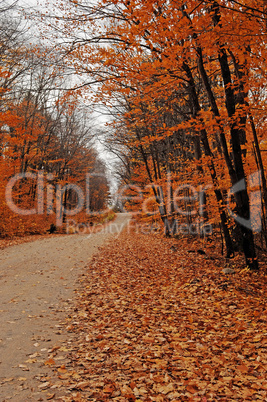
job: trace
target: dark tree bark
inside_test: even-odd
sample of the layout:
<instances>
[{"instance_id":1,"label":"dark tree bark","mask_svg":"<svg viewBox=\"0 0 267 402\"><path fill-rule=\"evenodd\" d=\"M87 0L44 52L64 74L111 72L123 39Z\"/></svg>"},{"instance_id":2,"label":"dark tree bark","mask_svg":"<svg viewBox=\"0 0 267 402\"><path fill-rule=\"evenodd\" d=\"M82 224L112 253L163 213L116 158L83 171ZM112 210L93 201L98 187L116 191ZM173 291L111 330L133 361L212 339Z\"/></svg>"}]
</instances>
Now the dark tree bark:
<instances>
[{"instance_id":1,"label":"dark tree bark","mask_svg":"<svg viewBox=\"0 0 267 402\"><path fill-rule=\"evenodd\" d=\"M222 45L219 50L218 58L220 65L225 91L225 102L228 115L231 119L235 116L236 108L234 92L232 86L231 74L226 51ZM242 158L241 140L244 136L244 126L237 127L235 123L232 121L230 129L232 147L233 161L236 174L237 182L241 182L246 179L244 169ZM251 227L240 224L237 222L240 228L242 235L242 245L244 254L246 259L246 263L250 269L255 269L255 270L259 269L255 248L253 231ZM239 217L249 222L250 216L250 205L247 187L235 193L236 206Z\"/></svg>"},{"instance_id":2,"label":"dark tree bark","mask_svg":"<svg viewBox=\"0 0 267 402\"><path fill-rule=\"evenodd\" d=\"M218 180L214 163L213 164L214 157L209 144L208 137L206 130L202 128L201 133L201 139L204 149L205 155L210 157L209 167L210 173L214 187L214 192L218 203L222 227L226 245L226 254L227 258L231 257L234 253L234 249L232 241L228 227L228 221L227 216L225 210L223 206L224 202L223 196L218 183ZM189 83L189 90L194 109L195 118L201 110L200 106L193 76L190 67L185 61L183 64L183 68L187 75Z\"/></svg>"}]
</instances>

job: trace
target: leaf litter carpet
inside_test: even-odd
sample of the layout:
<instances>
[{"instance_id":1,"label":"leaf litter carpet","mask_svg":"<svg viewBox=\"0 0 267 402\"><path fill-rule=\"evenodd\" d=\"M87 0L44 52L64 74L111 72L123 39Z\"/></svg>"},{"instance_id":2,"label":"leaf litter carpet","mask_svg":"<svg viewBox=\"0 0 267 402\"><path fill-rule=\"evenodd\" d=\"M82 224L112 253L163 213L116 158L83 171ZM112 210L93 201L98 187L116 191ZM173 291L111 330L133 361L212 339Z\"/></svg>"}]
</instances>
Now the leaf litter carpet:
<instances>
[{"instance_id":1,"label":"leaf litter carpet","mask_svg":"<svg viewBox=\"0 0 267 402\"><path fill-rule=\"evenodd\" d=\"M211 248L205 255L188 252L198 245L186 240L165 239L158 234L151 236L126 231L118 238L113 240L94 257L80 283L75 306L68 316L66 326L68 331L75 340L65 344L68 351L68 364L60 366L56 364L57 349L53 350L46 363L52 367L59 379L52 384L46 398L67 401L153 401L157 402L174 401L267 401L266 369L267 365L266 288L266 273L263 266L259 274L248 272L238 261L239 267L231 276L222 273L222 257Z\"/></svg>"}]
</instances>

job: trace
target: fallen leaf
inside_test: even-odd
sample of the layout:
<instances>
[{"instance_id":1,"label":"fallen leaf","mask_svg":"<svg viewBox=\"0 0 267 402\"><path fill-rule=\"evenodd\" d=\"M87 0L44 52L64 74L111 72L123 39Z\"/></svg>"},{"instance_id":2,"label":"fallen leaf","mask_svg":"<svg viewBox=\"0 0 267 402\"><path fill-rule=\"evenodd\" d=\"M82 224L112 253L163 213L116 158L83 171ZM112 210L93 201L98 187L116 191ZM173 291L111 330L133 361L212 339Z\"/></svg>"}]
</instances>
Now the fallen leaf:
<instances>
[{"instance_id":1,"label":"fallen leaf","mask_svg":"<svg viewBox=\"0 0 267 402\"><path fill-rule=\"evenodd\" d=\"M48 360L44 362L44 364L50 366L55 365L55 360L53 358L49 358Z\"/></svg>"},{"instance_id":2,"label":"fallen leaf","mask_svg":"<svg viewBox=\"0 0 267 402\"><path fill-rule=\"evenodd\" d=\"M55 397L55 393L51 394L53 393L50 393L46 395L46 399L49 400L53 399Z\"/></svg>"}]
</instances>

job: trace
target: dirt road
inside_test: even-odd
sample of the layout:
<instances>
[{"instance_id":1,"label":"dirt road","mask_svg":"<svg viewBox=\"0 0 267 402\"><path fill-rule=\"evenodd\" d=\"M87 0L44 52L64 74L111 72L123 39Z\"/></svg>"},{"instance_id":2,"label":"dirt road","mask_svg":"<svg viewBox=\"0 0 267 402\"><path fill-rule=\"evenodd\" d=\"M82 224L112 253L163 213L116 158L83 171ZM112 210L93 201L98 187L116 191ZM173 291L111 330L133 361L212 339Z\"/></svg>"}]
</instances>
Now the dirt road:
<instances>
[{"instance_id":1,"label":"dirt road","mask_svg":"<svg viewBox=\"0 0 267 402\"><path fill-rule=\"evenodd\" d=\"M10 247L0 251L0 278L1 282L0 295L1 306L0 313L0 401L12 401L19 402L47 400L45 383L47 378L52 373L49 365L44 365L48 350L56 344L60 347L61 341L70 335L61 328L60 322L64 321L73 298L76 284L79 276L83 274L84 267L100 246L114 235L118 234L128 222L130 218L128 214L119 214L115 221L99 233L78 235L68 235L43 239Z\"/></svg>"}]
</instances>

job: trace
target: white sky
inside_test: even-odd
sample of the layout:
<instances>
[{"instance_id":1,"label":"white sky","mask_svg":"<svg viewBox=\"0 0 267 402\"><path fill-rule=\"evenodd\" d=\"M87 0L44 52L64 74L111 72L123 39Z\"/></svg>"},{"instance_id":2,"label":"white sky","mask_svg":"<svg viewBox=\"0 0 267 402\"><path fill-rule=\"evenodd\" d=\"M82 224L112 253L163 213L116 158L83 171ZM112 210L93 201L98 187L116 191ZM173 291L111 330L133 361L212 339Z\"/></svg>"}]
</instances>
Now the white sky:
<instances>
[{"instance_id":1,"label":"white sky","mask_svg":"<svg viewBox=\"0 0 267 402\"><path fill-rule=\"evenodd\" d=\"M113 176L113 166L118 160L116 156L106 151L103 145L101 139L96 142L96 147L100 155L101 159L103 159L106 163L108 170L109 179L111 183L111 192L114 193L117 186L116 181ZM39 10L44 10L47 5L47 0L18 0L18 6L25 10L29 14ZM106 121L108 121L108 117L103 114L100 109L93 113L94 119L94 124L96 129L101 130L104 126ZM30 32L32 32L33 37L33 41L39 39L38 29L35 22L30 28ZM48 0L50 4L56 4L56 1L52 0ZM85 100L81 102L88 105L88 101ZM11 0L7 0L10 2Z\"/></svg>"}]
</instances>

